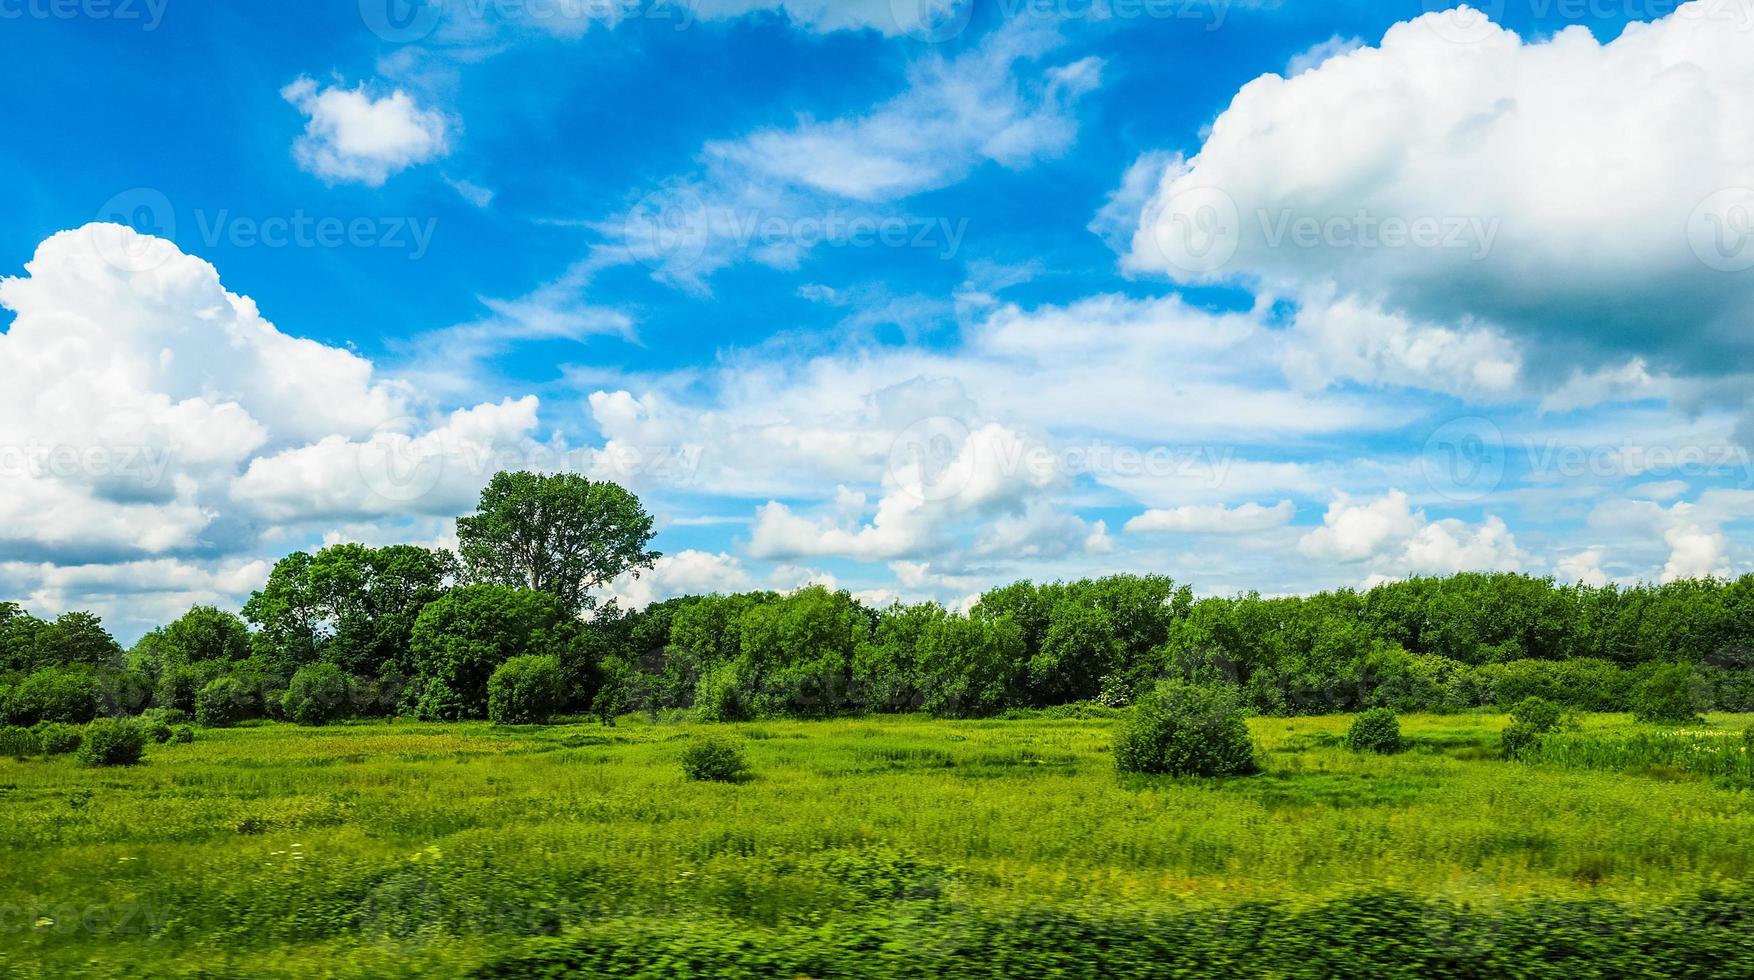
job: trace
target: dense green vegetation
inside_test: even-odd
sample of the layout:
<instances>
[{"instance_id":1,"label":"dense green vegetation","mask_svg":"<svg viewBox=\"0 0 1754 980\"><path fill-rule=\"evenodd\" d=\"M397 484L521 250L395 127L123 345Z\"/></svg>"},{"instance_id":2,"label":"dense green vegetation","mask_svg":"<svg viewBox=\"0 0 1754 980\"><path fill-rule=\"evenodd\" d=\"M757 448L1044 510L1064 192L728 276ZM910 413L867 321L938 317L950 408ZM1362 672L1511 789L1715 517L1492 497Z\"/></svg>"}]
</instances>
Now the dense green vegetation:
<instances>
[{"instance_id":1,"label":"dense green vegetation","mask_svg":"<svg viewBox=\"0 0 1754 980\"><path fill-rule=\"evenodd\" d=\"M1579 762L1578 746L1707 739L1740 747L1748 718L1712 714L1697 733L1669 735L1620 715L1585 715L1543 745L1553 760L1499 760L1500 715L1402 715L1402 754L1356 753L1344 745L1350 717L1251 719L1261 774L1227 779L1116 775L1111 749L1120 712L1087 705L1004 720L936 720L921 715L712 725L624 717L618 726L358 721L318 728L261 722L199 732L194 744L149 745L144 766L90 770L67 756L0 759L1 975L542 976L565 964L608 975L676 976L684 964L716 975L1168 975L1173 969L1290 976L1731 975L1746 972L1749 896L1738 886L1754 869L1749 770L1693 771L1628 757ZM683 753L712 736L736 737L750 773L738 783L687 778Z\"/></svg>"}]
</instances>

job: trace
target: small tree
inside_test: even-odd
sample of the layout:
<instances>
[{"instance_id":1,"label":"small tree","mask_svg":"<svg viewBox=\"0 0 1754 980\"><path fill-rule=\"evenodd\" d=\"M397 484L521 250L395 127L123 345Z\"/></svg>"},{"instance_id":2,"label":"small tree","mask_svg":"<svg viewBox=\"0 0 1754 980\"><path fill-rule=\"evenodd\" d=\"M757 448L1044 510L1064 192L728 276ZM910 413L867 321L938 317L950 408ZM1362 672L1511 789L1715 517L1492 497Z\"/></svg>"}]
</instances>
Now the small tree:
<instances>
[{"instance_id":1,"label":"small tree","mask_svg":"<svg viewBox=\"0 0 1754 980\"><path fill-rule=\"evenodd\" d=\"M1354 751L1393 754L1401 751L1404 747L1397 716L1394 711L1387 708L1375 708L1362 713L1355 718L1347 734L1347 746Z\"/></svg>"},{"instance_id":2,"label":"small tree","mask_svg":"<svg viewBox=\"0 0 1754 980\"><path fill-rule=\"evenodd\" d=\"M89 766L123 766L137 764L142 758L147 738L139 725L130 720L102 718L93 721L87 726L75 759L81 764Z\"/></svg>"},{"instance_id":3,"label":"small tree","mask_svg":"<svg viewBox=\"0 0 1754 980\"><path fill-rule=\"evenodd\" d=\"M745 778L748 772L748 766L739 746L733 741L717 737L709 737L695 740L684 749L680 762L687 778L698 781L736 782Z\"/></svg>"},{"instance_id":4,"label":"small tree","mask_svg":"<svg viewBox=\"0 0 1754 980\"><path fill-rule=\"evenodd\" d=\"M488 682L488 716L493 722L501 724L537 724L546 722L561 706L565 691L565 678L558 657L526 655L509 659L495 670Z\"/></svg>"},{"instance_id":5,"label":"small tree","mask_svg":"<svg viewBox=\"0 0 1754 980\"><path fill-rule=\"evenodd\" d=\"M1666 725L1681 725L1697 722L1700 718L1700 683L1692 667L1681 664L1669 664L1659 668L1635 689L1632 706L1635 717L1639 722Z\"/></svg>"},{"instance_id":6,"label":"small tree","mask_svg":"<svg viewBox=\"0 0 1754 980\"><path fill-rule=\"evenodd\" d=\"M1141 699L1124 720L1116 736L1114 751L1117 768L1124 773L1215 776L1250 774L1259 771L1255 745L1244 718L1239 695L1232 686L1199 686L1169 680Z\"/></svg>"},{"instance_id":7,"label":"small tree","mask_svg":"<svg viewBox=\"0 0 1754 980\"><path fill-rule=\"evenodd\" d=\"M351 677L332 664L319 663L301 667L294 675L283 697L286 717L301 725L322 725L352 715L353 682Z\"/></svg>"}]
</instances>

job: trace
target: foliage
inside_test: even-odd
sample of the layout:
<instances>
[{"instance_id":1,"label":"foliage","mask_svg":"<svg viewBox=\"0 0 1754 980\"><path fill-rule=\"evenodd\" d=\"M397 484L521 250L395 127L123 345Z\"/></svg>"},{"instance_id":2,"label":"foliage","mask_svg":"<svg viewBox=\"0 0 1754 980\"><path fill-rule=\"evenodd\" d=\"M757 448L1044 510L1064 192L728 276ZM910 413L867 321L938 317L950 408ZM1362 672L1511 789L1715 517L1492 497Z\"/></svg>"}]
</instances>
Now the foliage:
<instances>
[{"instance_id":1,"label":"foliage","mask_svg":"<svg viewBox=\"0 0 1754 980\"><path fill-rule=\"evenodd\" d=\"M545 475L528 472L504 472L496 474L481 494L476 514L457 519L457 531L461 557L471 581L544 592L554 596L568 613L577 613L595 606L591 591L625 573L638 573L653 566L659 554L646 550L653 535L653 519L644 511L637 496L610 481L597 482L572 473Z\"/></svg>"},{"instance_id":2,"label":"foliage","mask_svg":"<svg viewBox=\"0 0 1754 980\"><path fill-rule=\"evenodd\" d=\"M43 752L43 748L38 734L31 728L14 725L0 725L0 757L9 757L21 760Z\"/></svg>"},{"instance_id":3,"label":"foliage","mask_svg":"<svg viewBox=\"0 0 1754 980\"><path fill-rule=\"evenodd\" d=\"M1683 664L1668 664L1657 668L1648 678L1638 685L1633 695L1632 709L1635 716L1640 722L1669 725L1683 725L1697 722L1699 718L1699 681L1693 669Z\"/></svg>"},{"instance_id":4,"label":"foliage","mask_svg":"<svg viewBox=\"0 0 1754 980\"><path fill-rule=\"evenodd\" d=\"M1124 773L1213 776L1243 775L1258 771L1255 743L1246 724L1238 695L1233 688L1167 680L1132 708L1115 735L1114 754L1116 767Z\"/></svg>"},{"instance_id":5,"label":"foliage","mask_svg":"<svg viewBox=\"0 0 1754 980\"><path fill-rule=\"evenodd\" d=\"M1405 747L1401 734L1398 716L1393 710L1386 708L1374 708L1360 714L1353 720L1346 737L1346 745L1354 751L1393 755Z\"/></svg>"},{"instance_id":6,"label":"foliage","mask_svg":"<svg viewBox=\"0 0 1754 980\"><path fill-rule=\"evenodd\" d=\"M416 622L412 637L413 666L424 684L441 684L448 698L455 697L461 717L484 718L488 708L488 680L499 666L514 657L552 655L566 664L582 627L554 597L544 592L493 585L473 585L456 589L426 607Z\"/></svg>"},{"instance_id":7,"label":"foliage","mask_svg":"<svg viewBox=\"0 0 1754 980\"><path fill-rule=\"evenodd\" d=\"M565 680L559 659L553 656L524 655L509 659L495 670L488 681L488 718L499 724L538 724L546 722L561 706L565 693Z\"/></svg>"},{"instance_id":8,"label":"foliage","mask_svg":"<svg viewBox=\"0 0 1754 980\"><path fill-rule=\"evenodd\" d=\"M173 728L158 718L142 716L135 721L144 737L151 742L162 744L170 741L173 737Z\"/></svg>"},{"instance_id":9,"label":"foliage","mask_svg":"<svg viewBox=\"0 0 1754 980\"><path fill-rule=\"evenodd\" d=\"M302 667L293 675L283 698L285 716L300 725L318 726L353 716L354 679L332 664L318 663Z\"/></svg>"},{"instance_id":10,"label":"foliage","mask_svg":"<svg viewBox=\"0 0 1754 980\"><path fill-rule=\"evenodd\" d=\"M75 757L80 764L88 766L126 766L138 764L143 756L147 735L136 721L124 719L101 718L92 721L86 727Z\"/></svg>"},{"instance_id":11,"label":"foliage","mask_svg":"<svg viewBox=\"0 0 1754 980\"><path fill-rule=\"evenodd\" d=\"M1501 733L1501 754L1507 758L1523 758L1539 747L1544 737L1559 728L1564 719L1563 711L1559 706L1538 696L1524 698L1510 713L1513 722Z\"/></svg>"},{"instance_id":12,"label":"foliage","mask_svg":"<svg viewBox=\"0 0 1754 980\"><path fill-rule=\"evenodd\" d=\"M731 740L715 736L711 736L693 740L685 747L681 755L681 766L688 779L699 781L737 782L747 777L749 767L739 746Z\"/></svg>"},{"instance_id":13,"label":"foliage","mask_svg":"<svg viewBox=\"0 0 1754 980\"><path fill-rule=\"evenodd\" d=\"M49 721L82 724L97 716L102 706L102 690L97 675L88 666L50 667L39 670L25 678L11 691L7 704L7 713L12 723L29 726L41 721Z\"/></svg>"},{"instance_id":14,"label":"foliage","mask_svg":"<svg viewBox=\"0 0 1754 980\"><path fill-rule=\"evenodd\" d=\"M204 727L228 727L257 714L259 699L253 688L235 676L222 676L214 679L202 687L195 700L194 716L197 723Z\"/></svg>"},{"instance_id":15,"label":"foliage","mask_svg":"<svg viewBox=\"0 0 1754 980\"><path fill-rule=\"evenodd\" d=\"M36 737L42 751L48 755L68 754L77 750L82 742L82 731L78 726L56 722L41 722L31 728L32 734Z\"/></svg>"},{"instance_id":16,"label":"foliage","mask_svg":"<svg viewBox=\"0 0 1754 980\"><path fill-rule=\"evenodd\" d=\"M36 663L41 666L81 666L93 669L118 667L122 665L123 651L96 616L88 612L68 612L36 631Z\"/></svg>"},{"instance_id":17,"label":"foliage","mask_svg":"<svg viewBox=\"0 0 1754 980\"><path fill-rule=\"evenodd\" d=\"M170 741L175 744L188 744L193 742L195 737L194 729L188 725L177 725L172 730L172 735Z\"/></svg>"}]
</instances>

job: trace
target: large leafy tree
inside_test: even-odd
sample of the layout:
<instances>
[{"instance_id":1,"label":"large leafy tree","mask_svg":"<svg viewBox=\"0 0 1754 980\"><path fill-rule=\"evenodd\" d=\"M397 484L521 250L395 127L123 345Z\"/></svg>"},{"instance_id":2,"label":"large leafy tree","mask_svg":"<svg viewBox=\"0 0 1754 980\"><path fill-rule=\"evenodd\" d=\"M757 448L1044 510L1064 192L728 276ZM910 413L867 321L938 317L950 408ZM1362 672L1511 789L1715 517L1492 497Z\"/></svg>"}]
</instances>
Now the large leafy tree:
<instances>
[{"instance_id":1,"label":"large leafy tree","mask_svg":"<svg viewBox=\"0 0 1754 980\"><path fill-rule=\"evenodd\" d=\"M409 644L415 618L425 606L444 594L454 576L455 558L446 551L403 545L375 549L359 544L341 544L325 548L315 554L295 553L277 563L266 585L244 606L244 615L258 626L256 653L265 666L288 673L300 666L322 659L360 676L377 676L410 671Z\"/></svg>"},{"instance_id":2,"label":"large leafy tree","mask_svg":"<svg viewBox=\"0 0 1754 980\"><path fill-rule=\"evenodd\" d=\"M593 481L575 474L544 475L528 472L503 472L496 475L481 494L477 512L456 522L461 554L470 580L546 592L559 600L564 608L575 614L595 607L591 591L625 572L636 574L653 566L660 554L647 549L653 534L653 520L635 495L611 481Z\"/></svg>"},{"instance_id":3,"label":"large leafy tree","mask_svg":"<svg viewBox=\"0 0 1754 980\"><path fill-rule=\"evenodd\" d=\"M422 689L420 713L434 718L486 716L489 678L499 666L514 657L551 655L560 660L571 684L596 666L576 662L579 635L585 626L563 609L556 598L543 592L484 584L460 587L427 606L418 617L412 633L412 657Z\"/></svg>"}]
</instances>

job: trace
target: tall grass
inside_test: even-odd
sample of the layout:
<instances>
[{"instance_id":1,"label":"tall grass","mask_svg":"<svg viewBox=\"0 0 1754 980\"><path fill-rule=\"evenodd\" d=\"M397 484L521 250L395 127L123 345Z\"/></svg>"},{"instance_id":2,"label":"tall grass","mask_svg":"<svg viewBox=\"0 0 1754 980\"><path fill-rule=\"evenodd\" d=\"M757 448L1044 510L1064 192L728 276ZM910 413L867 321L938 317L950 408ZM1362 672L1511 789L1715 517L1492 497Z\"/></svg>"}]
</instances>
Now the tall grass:
<instances>
[{"instance_id":1,"label":"tall grass","mask_svg":"<svg viewBox=\"0 0 1754 980\"><path fill-rule=\"evenodd\" d=\"M1421 900L1488 909L1539 899L1659 906L1754 874L1754 815L1741 795L1701 778L1661 781L1588 768L1503 763L1493 756L1502 716L1402 716L1409 753L1359 756L1340 746L1348 718L1253 719L1265 773L1238 779L1117 778L1110 753L1114 721L1097 717L950 722L908 717L710 726L626 718L616 727L360 722L315 731L276 724L207 731L192 745L152 745L142 767L84 770L65 758L0 759L0 975L457 976L543 936L637 920L693 934L730 928L784 934L916 916L921 894L984 923L1037 914L1153 919L1269 901L1290 909L1324 907L1388 889ZM686 780L678 760L695 738L713 732L739 738L752 778L736 784ZM1616 719L1591 719L1584 732L1617 737L1633 730Z\"/></svg>"}]
</instances>

